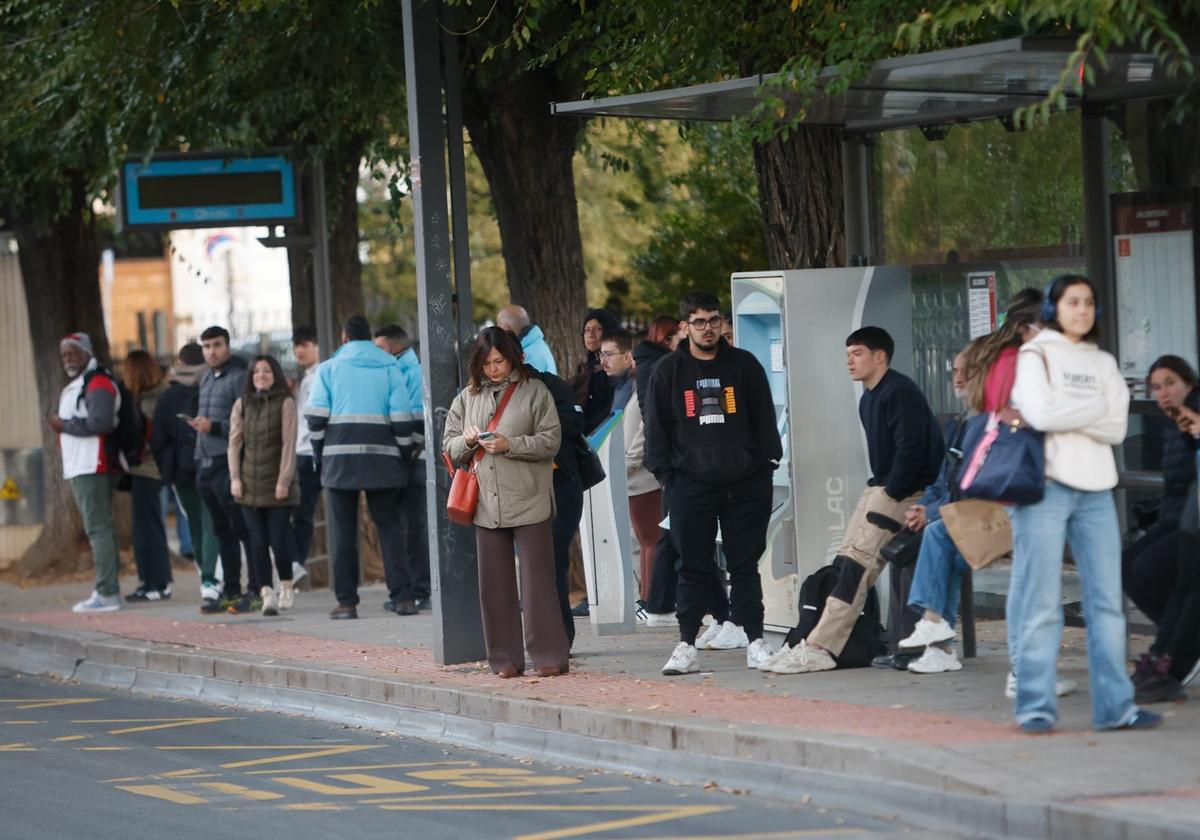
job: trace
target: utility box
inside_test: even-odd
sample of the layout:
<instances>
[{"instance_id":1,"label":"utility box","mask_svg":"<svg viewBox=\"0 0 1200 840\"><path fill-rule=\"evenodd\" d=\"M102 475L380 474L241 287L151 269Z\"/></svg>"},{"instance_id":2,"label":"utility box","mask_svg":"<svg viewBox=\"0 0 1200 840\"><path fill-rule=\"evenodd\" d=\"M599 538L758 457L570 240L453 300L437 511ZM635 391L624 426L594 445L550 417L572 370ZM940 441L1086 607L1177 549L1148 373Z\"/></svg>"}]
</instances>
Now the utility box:
<instances>
[{"instance_id":1,"label":"utility box","mask_svg":"<svg viewBox=\"0 0 1200 840\"><path fill-rule=\"evenodd\" d=\"M760 563L767 629L785 631L797 624L799 587L807 576L832 560L842 543L850 517L870 475L865 437L857 410L863 386L850 380L846 365L845 338L856 329L870 325L885 328L896 342L892 368L911 376L913 371L913 344L911 286L907 267L865 267L736 273L731 276L735 344L755 355L768 373L785 457L774 477L775 488L767 551ZM881 605L886 609L886 576L880 586Z\"/></svg>"}]
</instances>

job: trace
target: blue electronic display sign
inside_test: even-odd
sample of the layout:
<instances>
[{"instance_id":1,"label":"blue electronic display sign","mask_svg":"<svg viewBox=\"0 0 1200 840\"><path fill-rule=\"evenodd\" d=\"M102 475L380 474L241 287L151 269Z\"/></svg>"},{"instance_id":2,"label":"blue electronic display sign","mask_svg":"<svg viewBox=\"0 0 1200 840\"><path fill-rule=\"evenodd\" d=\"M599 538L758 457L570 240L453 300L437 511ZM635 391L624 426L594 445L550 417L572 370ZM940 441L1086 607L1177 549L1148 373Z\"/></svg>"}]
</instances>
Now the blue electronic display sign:
<instances>
[{"instance_id":1,"label":"blue electronic display sign","mask_svg":"<svg viewBox=\"0 0 1200 840\"><path fill-rule=\"evenodd\" d=\"M142 158L129 159L122 164L120 175L120 212L122 226L127 229L160 230L203 227L263 225L297 223L300 219L295 168L288 158L280 154L237 156L230 154L183 154L154 156L148 163Z\"/></svg>"}]
</instances>

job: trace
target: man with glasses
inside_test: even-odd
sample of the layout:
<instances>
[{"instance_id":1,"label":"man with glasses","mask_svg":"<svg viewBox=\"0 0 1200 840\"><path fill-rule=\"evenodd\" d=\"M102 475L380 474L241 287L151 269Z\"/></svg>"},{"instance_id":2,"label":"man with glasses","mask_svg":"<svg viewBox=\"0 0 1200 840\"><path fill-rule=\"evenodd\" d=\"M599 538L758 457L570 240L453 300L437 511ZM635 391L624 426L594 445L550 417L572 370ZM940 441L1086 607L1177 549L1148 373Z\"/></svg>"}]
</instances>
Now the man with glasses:
<instances>
[{"instance_id":1,"label":"man with glasses","mask_svg":"<svg viewBox=\"0 0 1200 840\"><path fill-rule=\"evenodd\" d=\"M634 391L635 383L633 376L632 335L624 329L619 329L603 337L600 353L601 364L608 377L613 390L612 411L623 411Z\"/></svg>"},{"instance_id":2,"label":"man with glasses","mask_svg":"<svg viewBox=\"0 0 1200 840\"><path fill-rule=\"evenodd\" d=\"M645 413L645 466L657 477L668 498L671 537L681 555L676 607L681 639L662 671L669 676L698 672L696 639L710 594L718 525L726 538L723 544L731 583L731 621L747 640L747 667L755 668L773 653L763 636L763 604L758 562L764 553L772 502L772 474L782 455L773 400L765 370L752 354L730 346L719 334L724 321L715 295L693 291L680 302L680 316L687 325L687 337L658 364L651 379Z\"/></svg>"}]
</instances>

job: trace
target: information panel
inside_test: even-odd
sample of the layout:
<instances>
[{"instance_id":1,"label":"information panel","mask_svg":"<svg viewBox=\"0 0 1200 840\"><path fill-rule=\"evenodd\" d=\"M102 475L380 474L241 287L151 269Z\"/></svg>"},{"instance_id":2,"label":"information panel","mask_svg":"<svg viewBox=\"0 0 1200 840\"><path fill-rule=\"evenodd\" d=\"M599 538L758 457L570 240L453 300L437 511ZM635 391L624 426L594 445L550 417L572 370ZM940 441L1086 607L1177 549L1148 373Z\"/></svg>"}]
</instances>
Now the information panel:
<instances>
[{"instance_id":1,"label":"information panel","mask_svg":"<svg viewBox=\"0 0 1200 840\"><path fill-rule=\"evenodd\" d=\"M148 163L142 158L129 159L122 165L120 181L120 210L123 227L132 230L155 230L218 226L285 224L299 222L295 169L291 161L280 153L240 156L197 154L154 156Z\"/></svg>"}]
</instances>

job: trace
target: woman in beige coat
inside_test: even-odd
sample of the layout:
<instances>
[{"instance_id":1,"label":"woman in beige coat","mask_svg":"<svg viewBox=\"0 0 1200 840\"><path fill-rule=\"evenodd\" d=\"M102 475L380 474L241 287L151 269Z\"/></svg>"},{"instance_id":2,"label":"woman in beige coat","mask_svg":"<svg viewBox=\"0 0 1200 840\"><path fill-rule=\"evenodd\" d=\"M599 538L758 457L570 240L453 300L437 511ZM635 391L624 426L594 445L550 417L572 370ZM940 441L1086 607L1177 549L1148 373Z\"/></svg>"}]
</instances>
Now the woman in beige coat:
<instances>
[{"instance_id":1,"label":"woman in beige coat","mask_svg":"<svg viewBox=\"0 0 1200 840\"><path fill-rule=\"evenodd\" d=\"M446 418L442 449L457 466L474 466L479 482L479 500L474 519L477 544L480 595L486 651L492 670L504 679L519 676L526 670L523 651L527 648L538 676L554 676L567 673L569 648L560 613L555 577L551 526L554 513L553 460L560 446L561 430L553 399L543 383L529 378L522 363L522 351L514 336L499 328L491 327L482 330L470 353L468 386L457 395ZM494 432L486 431L507 389L514 389ZM514 568L514 545L520 556L520 594Z\"/></svg>"}]
</instances>

